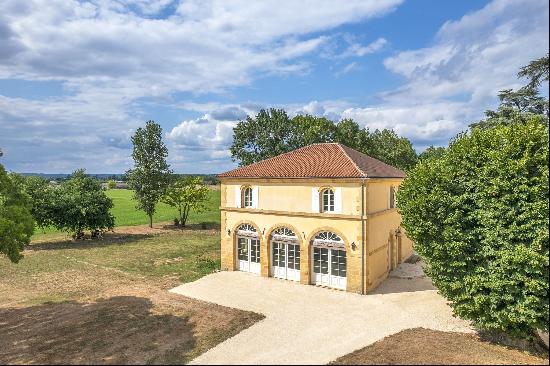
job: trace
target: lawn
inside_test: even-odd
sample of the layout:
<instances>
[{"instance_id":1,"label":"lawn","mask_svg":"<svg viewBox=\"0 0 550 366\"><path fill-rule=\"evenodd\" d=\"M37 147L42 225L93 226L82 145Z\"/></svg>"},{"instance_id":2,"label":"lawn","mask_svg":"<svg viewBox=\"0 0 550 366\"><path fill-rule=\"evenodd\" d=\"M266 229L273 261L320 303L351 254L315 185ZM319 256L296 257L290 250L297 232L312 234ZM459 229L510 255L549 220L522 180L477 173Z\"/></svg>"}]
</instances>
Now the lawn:
<instances>
[{"instance_id":1,"label":"lawn","mask_svg":"<svg viewBox=\"0 0 550 366\"><path fill-rule=\"evenodd\" d=\"M193 281L219 268L219 229L214 225L203 231L198 224L183 231L172 227L156 224L153 229L143 226L119 227L99 240L72 241L65 238L59 240L35 241L24 253L24 258L17 264L12 264L4 256L0 258L0 364L29 363L55 364L64 363L108 364L131 363L184 363L261 319L260 315L202 302L169 293L167 289L184 282Z\"/></svg>"},{"instance_id":2,"label":"lawn","mask_svg":"<svg viewBox=\"0 0 550 366\"><path fill-rule=\"evenodd\" d=\"M111 211L115 219L115 226L122 226L141 225L148 223L148 217L144 212L136 209L136 203L133 197L133 191L125 189L113 189L105 192L113 201L114 206ZM197 213L191 212L188 220L190 224L206 222L207 223L220 223L220 217L219 211L220 201L220 194L219 187L213 187L209 192L209 196L207 208L204 212ZM155 223L171 221L179 215L176 209L161 202L157 205L157 209L153 219ZM60 232L52 227L42 229L37 227L32 240L60 237Z\"/></svg>"}]
</instances>

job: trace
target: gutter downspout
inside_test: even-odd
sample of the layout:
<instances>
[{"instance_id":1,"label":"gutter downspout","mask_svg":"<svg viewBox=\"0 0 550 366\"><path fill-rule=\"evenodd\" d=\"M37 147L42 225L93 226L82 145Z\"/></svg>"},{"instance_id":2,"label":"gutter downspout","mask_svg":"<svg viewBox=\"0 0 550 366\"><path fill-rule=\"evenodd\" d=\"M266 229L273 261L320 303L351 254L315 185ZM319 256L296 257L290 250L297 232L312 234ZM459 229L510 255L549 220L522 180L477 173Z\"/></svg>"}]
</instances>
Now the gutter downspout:
<instances>
[{"instance_id":1,"label":"gutter downspout","mask_svg":"<svg viewBox=\"0 0 550 366\"><path fill-rule=\"evenodd\" d=\"M361 215L362 237L362 241L361 246L362 250L361 255L361 277L362 287L361 294L364 295L365 293L365 236L365 221L364 217L365 209L365 179L363 178L361 182Z\"/></svg>"}]
</instances>

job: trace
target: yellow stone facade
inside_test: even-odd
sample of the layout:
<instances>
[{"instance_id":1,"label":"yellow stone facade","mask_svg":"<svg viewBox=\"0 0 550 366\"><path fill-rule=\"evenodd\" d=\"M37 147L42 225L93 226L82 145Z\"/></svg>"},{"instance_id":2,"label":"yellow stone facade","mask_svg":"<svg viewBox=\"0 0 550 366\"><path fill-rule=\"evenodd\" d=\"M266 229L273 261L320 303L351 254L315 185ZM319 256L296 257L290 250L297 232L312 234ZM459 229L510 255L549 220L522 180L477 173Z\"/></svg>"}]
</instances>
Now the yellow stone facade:
<instances>
[{"instance_id":1,"label":"yellow stone facade","mask_svg":"<svg viewBox=\"0 0 550 366\"><path fill-rule=\"evenodd\" d=\"M390 270L412 254L412 244L400 226L400 216L395 208L390 208L390 189L397 189L402 179L391 178L379 179L265 179L221 178L221 269L230 271L238 269L236 232L240 225L246 223L251 225L256 229L260 243L260 272L262 276L272 276L271 249L270 237L272 232L278 228L287 227L296 234L300 247L300 283L305 284L312 284L312 240L319 231L331 231L343 239L345 245L347 274L346 291L365 294L373 289L386 278ZM328 187L337 193L336 200L337 212L331 213L315 212L315 191L321 191ZM247 187L251 187L255 193L254 207L240 208L242 190Z\"/></svg>"}]
</instances>

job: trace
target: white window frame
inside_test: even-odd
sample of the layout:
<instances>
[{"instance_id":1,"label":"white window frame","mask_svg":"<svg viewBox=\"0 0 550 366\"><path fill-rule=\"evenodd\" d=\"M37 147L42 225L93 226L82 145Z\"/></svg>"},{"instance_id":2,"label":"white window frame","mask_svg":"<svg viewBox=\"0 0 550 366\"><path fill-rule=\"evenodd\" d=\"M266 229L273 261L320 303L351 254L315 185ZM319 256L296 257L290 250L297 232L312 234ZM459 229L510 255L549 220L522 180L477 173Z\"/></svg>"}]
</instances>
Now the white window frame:
<instances>
[{"instance_id":1,"label":"white window frame","mask_svg":"<svg viewBox=\"0 0 550 366\"><path fill-rule=\"evenodd\" d=\"M332 213L336 212L336 204L335 206L336 198L335 191L331 188L325 188L321 190L320 195L320 206L321 212L326 213ZM328 202L325 202L325 198L327 198ZM331 200L332 198L332 202L330 202Z\"/></svg>"},{"instance_id":2,"label":"white window frame","mask_svg":"<svg viewBox=\"0 0 550 366\"><path fill-rule=\"evenodd\" d=\"M253 196L254 196L253 192L253 188L249 186L244 186L241 191L242 207L245 208L252 208L254 207L254 203Z\"/></svg>"}]
</instances>

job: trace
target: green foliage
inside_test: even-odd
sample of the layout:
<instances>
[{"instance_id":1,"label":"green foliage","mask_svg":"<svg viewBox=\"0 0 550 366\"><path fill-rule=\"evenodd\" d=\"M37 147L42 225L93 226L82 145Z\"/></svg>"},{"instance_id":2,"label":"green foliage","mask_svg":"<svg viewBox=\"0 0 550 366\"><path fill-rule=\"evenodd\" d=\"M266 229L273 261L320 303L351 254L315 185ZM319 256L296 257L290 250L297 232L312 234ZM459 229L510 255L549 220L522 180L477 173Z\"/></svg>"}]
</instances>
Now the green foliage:
<instances>
[{"instance_id":1,"label":"green foliage","mask_svg":"<svg viewBox=\"0 0 550 366\"><path fill-rule=\"evenodd\" d=\"M392 130L377 130L372 133L366 128L360 128L358 124L350 119L344 119L336 124L326 118L307 115L298 115L290 119L285 111L281 109L270 109L269 111L261 110L255 118L248 116L245 121L240 121L234 129L233 143L230 149L233 160L238 161L240 166L249 164L315 143L338 142L355 149L389 164L401 169L409 169L416 163L417 157L416 153L408 139L400 137Z\"/></svg>"},{"instance_id":2,"label":"green foliage","mask_svg":"<svg viewBox=\"0 0 550 366\"><path fill-rule=\"evenodd\" d=\"M517 90L509 89L500 91L498 96L501 102L496 111L490 110L485 111L486 119L477 122L470 125L471 128L491 128L503 124L524 123L536 116L544 126L548 126L549 112L549 106L548 99L540 95L539 88L543 81L548 81L549 73L549 60L547 55L539 59L533 61L528 65L522 68L517 77L527 77L529 81L527 85Z\"/></svg>"},{"instance_id":3,"label":"green foliage","mask_svg":"<svg viewBox=\"0 0 550 366\"><path fill-rule=\"evenodd\" d=\"M234 131L233 143L230 149L233 160L238 160L240 165L247 165L291 150L295 148L296 144L295 138L296 132L287 114L283 109L272 109L266 110L261 110L254 118L247 116L246 120L240 122L235 126Z\"/></svg>"},{"instance_id":4,"label":"green foliage","mask_svg":"<svg viewBox=\"0 0 550 366\"><path fill-rule=\"evenodd\" d=\"M17 178L23 189L30 197L32 206L31 213L38 227L44 228L53 224L53 217L57 200L56 194L54 188L50 185L48 181L41 177L33 176L25 177L19 176Z\"/></svg>"},{"instance_id":5,"label":"green foliage","mask_svg":"<svg viewBox=\"0 0 550 366\"><path fill-rule=\"evenodd\" d=\"M549 54L547 53L546 55L529 63L529 65L522 67L518 75L519 78L529 78L529 84L525 87L534 88L539 88L543 81L549 81L550 66L549 63Z\"/></svg>"},{"instance_id":6,"label":"green foliage","mask_svg":"<svg viewBox=\"0 0 550 366\"><path fill-rule=\"evenodd\" d=\"M107 188L110 189L115 189L116 187L116 182L113 180L109 180L107 183Z\"/></svg>"},{"instance_id":7,"label":"green foliage","mask_svg":"<svg viewBox=\"0 0 550 366\"><path fill-rule=\"evenodd\" d=\"M363 152L388 164L403 170L408 170L416 164L417 159L417 155L410 141L406 138L400 137L392 130L384 129L383 131L375 130L369 137L367 144L367 148Z\"/></svg>"},{"instance_id":8,"label":"green foliage","mask_svg":"<svg viewBox=\"0 0 550 366\"><path fill-rule=\"evenodd\" d=\"M419 160L424 160L437 158L441 158L444 154L446 150L444 147L439 147L429 146L425 151L421 153L418 157Z\"/></svg>"},{"instance_id":9,"label":"green foliage","mask_svg":"<svg viewBox=\"0 0 550 366\"><path fill-rule=\"evenodd\" d=\"M399 208L407 234L415 243L415 248L426 261L428 274L444 297L450 300L455 313L460 317L472 320L479 328L504 331L514 336L528 336L536 327L548 331L549 301L549 254L548 239L549 229L548 208L549 196L548 153L548 129L535 118L524 123L511 123L483 129L475 128L468 134L459 135L440 158L423 160L409 173L398 192Z\"/></svg>"},{"instance_id":10,"label":"green foliage","mask_svg":"<svg viewBox=\"0 0 550 366\"><path fill-rule=\"evenodd\" d=\"M6 172L3 166L0 163L0 253L8 257L12 262L17 263L22 257L21 253L26 245L30 243L30 239L34 231L34 221L31 214L31 207L29 198Z\"/></svg>"},{"instance_id":11,"label":"green foliage","mask_svg":"<svg viewBox=\"0 0 550 366\"><path fill-rule=\"evenodd\" d=\"M187 176L178 178L172 181L168 187L163 198L163 202L177 209L179 213L179 222L183 228L185 227L191 210L195 212L201 212L205 210L207 206L207 202L209 195L209 191L203 181L200 177Z\"/></svg>"},{"instance_id":12,"label":"green foliage","mask_svg":"<svg viewBox=\"0 0 550 366\"><path fill-rule=\"evenodd\" d=\"M113 206L113 202L105 193L101 188L99 181L84 174L84 170L78 170L72 174L72 176L58 187L53 188L55 196L55 204L53 205L51 221L57 229L66 231L72 234L76 238L82 238L84 230L89 230L93 233L114 228L114 218L109 211Z\"/></svg>"},{"instance_id":13,"label":"green foliage","mask_svg":"<svg viewBox=\"0 0 550 366\"><path fill-rule=\"evenodd\" d=\"M149 223L151 227L157 204L162 197L169 182L171 172L166 161L168 151L162 140L162 130L161 126L153 121L147 121L145 128L138 128L134 136L132 136L133 150L132 156L134 160L135 164L133 169L127 172L128 181L129 185L134 191L138 209L143 210L149 217Z\"/></svg>"}]
</instances>

